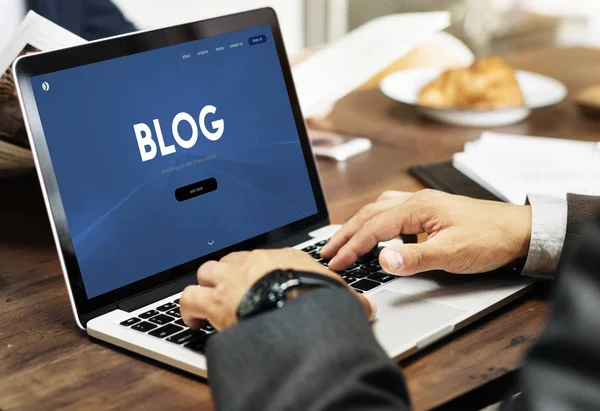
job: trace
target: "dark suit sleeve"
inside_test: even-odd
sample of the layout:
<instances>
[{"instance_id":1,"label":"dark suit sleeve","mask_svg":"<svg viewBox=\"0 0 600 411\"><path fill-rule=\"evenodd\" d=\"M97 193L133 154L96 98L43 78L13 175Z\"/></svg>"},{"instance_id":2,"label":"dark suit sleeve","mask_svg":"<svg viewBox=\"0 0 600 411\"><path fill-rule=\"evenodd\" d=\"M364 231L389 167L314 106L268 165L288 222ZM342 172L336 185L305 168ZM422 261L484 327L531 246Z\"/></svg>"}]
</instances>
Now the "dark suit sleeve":
<instances>
[{"instance_id":1,"label":"dark suit sleeve","mask_svg":"<svg viewBox=\"0 0 600 411\"><path fill-rule=\"evenodd\" d=\"M136 30L133 24L127 20L118 8L109 0L84 0L84 14L82 24L82 36L88 40L93 40L131 32Z\"/></svg>"},{"instance_id":2,"label":"dark suit sleeve","mask_svg":"<svg viewBox=\"0 0 600 411\"><path fill-rule=\"evenodd\" d=\"M408 395L400 369L385 353L375 340L362 307L350 292L343 290L320 289L308 292L291 301L284 307L244 321L212 338L207 349L209 380L217 410L238 411L275 411L288 410L311 411L342 410L347 411L401 411L409 409Z\"/></svg>"},{"instance_id":3,"label":"dark suit sleeve","mask_svg":"<svg viewBox=\"0 0 600 411\"><path fill-rule=\"evenodd\" d=\"M589 196L573 194L567 196L568 207L567 218L567 229L562 254L567 255L569 251L579 240L586 224L596 219L600 219L600 197L594 196Z\"/></svg>"},{"instance_id":4,"label":"dark suit sleeve","mask_svg":"<svg viewBox=\"0 0 600 411\"><path fill-rule=\"evenodd\" d=\"M572 251L563 255L555 289L555 296L548 324L526 358L524 366L521 371L521 388L524 392L510 403L505 404L504 409L536 411L557 410L600 410L600 220L588 221L585 236L580 225L572 215L569 222L574 237L581 236L579 240L571 244ZM591 214L577 213L581 220L586 220ZM585 210L592 210L597 204L583 206Z\"/></svg>"}]
</instances>

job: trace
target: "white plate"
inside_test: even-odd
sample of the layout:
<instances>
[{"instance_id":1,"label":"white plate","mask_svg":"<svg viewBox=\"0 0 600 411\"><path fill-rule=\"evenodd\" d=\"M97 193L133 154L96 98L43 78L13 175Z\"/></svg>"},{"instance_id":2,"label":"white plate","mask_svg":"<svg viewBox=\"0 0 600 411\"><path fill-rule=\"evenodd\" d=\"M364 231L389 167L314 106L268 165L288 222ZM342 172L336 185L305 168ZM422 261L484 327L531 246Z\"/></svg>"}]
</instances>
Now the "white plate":
<instances>
[{"instance_id":1,"label":"white plate","mask_svg":"<svg viewBox=\"0 0 600 411\"><path fill-rule=\"evenodd\" d=\"M528 117L533 109L549 106L560 102L567 96L567 90L565 85L554 79L538 74L520 70L516 72L516 77L524 95L525 107L487 110L479 109L432 108L418 104L418 93L427 84L436 78L442 73L443 69L421 68L396 72L384 78L380 85L381 90L385 95L394 100L417 107L421 113L437 121L457 125L479 127L493 127L507 125L519 122Z\"/></svg>"}]
</instances>

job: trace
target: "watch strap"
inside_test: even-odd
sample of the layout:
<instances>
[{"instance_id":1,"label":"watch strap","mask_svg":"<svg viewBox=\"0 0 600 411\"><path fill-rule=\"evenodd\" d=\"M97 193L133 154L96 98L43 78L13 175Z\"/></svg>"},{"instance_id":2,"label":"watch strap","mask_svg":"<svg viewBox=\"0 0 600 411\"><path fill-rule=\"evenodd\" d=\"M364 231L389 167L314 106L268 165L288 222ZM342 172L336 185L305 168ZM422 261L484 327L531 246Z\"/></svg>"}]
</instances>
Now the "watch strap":
<instances>
[{"instance_id":1,"label":"watch strap","mask_svg":"<svg viewBox=\"0 0 600 411\"><path fill-rule=\"evenodd\" d=\"M343 283L332 278L310 272L290 270L274 270L261 278L250 288L243 298L238 307L237 314L238 319L248 318L253 316L273 309L282 307L287 300L289 291L303 287L312 288L326 287L327 288L346 288ZM258 292L257 287L263 287L262 291ZM261 297L256 298L257 293Z\"/></svg>"},{"instance_id":2,"label":"watch strap","mask_svg":"<svg viewBox=\"0 0 600 411\"><path fill-rule=\"evenodd\" d=\"M290 270L294 278L298 279L299 281L298 287L319 287L324 286L329 288L336 287L344 287L344 284L329 277L323 275L319 275L311 272L298 271Z\"/></svg>"}]
</instances>

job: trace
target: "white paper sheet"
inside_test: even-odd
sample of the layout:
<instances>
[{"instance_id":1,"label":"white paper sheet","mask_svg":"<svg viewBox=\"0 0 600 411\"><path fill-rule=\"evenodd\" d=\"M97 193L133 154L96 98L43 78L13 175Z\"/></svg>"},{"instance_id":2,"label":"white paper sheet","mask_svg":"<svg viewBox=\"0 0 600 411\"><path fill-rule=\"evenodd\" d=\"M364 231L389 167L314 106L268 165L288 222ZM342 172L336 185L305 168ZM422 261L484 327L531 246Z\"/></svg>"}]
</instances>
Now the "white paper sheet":
<instances>
[{"instance_id":1,"label":"white paper sheet","mask_svg":"<svg viewBox=\"0 0 600 411\"><path fill-rule=\"evenodd\" d=\"M600 151L597 143L551 138L511 135L487 132L477 141L466 144L464 152L455 154L453 160L454 167L500 198L514 204L524 204L527 194L542 194L565 198L568 193L592 195L600 195Z\"/></svg>"}]
</instances>

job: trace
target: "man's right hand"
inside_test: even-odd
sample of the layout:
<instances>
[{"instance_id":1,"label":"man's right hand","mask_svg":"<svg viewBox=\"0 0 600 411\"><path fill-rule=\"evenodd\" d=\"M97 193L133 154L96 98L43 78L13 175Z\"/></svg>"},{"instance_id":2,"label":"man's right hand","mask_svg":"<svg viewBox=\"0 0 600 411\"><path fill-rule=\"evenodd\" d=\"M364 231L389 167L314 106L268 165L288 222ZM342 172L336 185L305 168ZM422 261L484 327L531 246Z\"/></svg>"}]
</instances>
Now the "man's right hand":
<instances>
[{"instance_id":1,"label":"man's right hand","mask_svg":"<svg viewBox=\"0 0 600 411\"><path fill-rule=\"evenodd\" d=\"M374 320L376 313L376 306L364 296L349 288L339 275L326 268L303 251L292 249L275 249L234 252L224 257L219 261L208 261L199 268L197 274L198 286L187 286L180 299L181 305L181 315L186 324L192 328L197 328L201 320L208 319L219 331L234 325L237 321L237 309L243 297L255 283L267 274L275 270L284 270L291 269L299 271L304 271L332 278L350 290L361 303L370 319ZM293 298L298 294L294 292L287 296Z\"/></svg>"},{"instance_id":2,"label":"man's right hand","mask_svg":"<svg viewBox=\"0 0 600 411\"><path fill-rule=\"evenodd\" d=\"M321 251L323 258L331 258L329 268L337 272L352 264L361 256L372 250L379 242L391 240L402 234L427 234L427 240L418 244L404 244L387 247L381 252L379 259L382 268L390 273L403 276L434 270L442 270L459 274L468 274L492 271L527 255L531 236L531 208L527 206L518 206L497 202L478 200L431 190L424 190L413 194L395 191L387 191L374 203L367 205L341 228Z\"/></svg>"}]
</instances>

